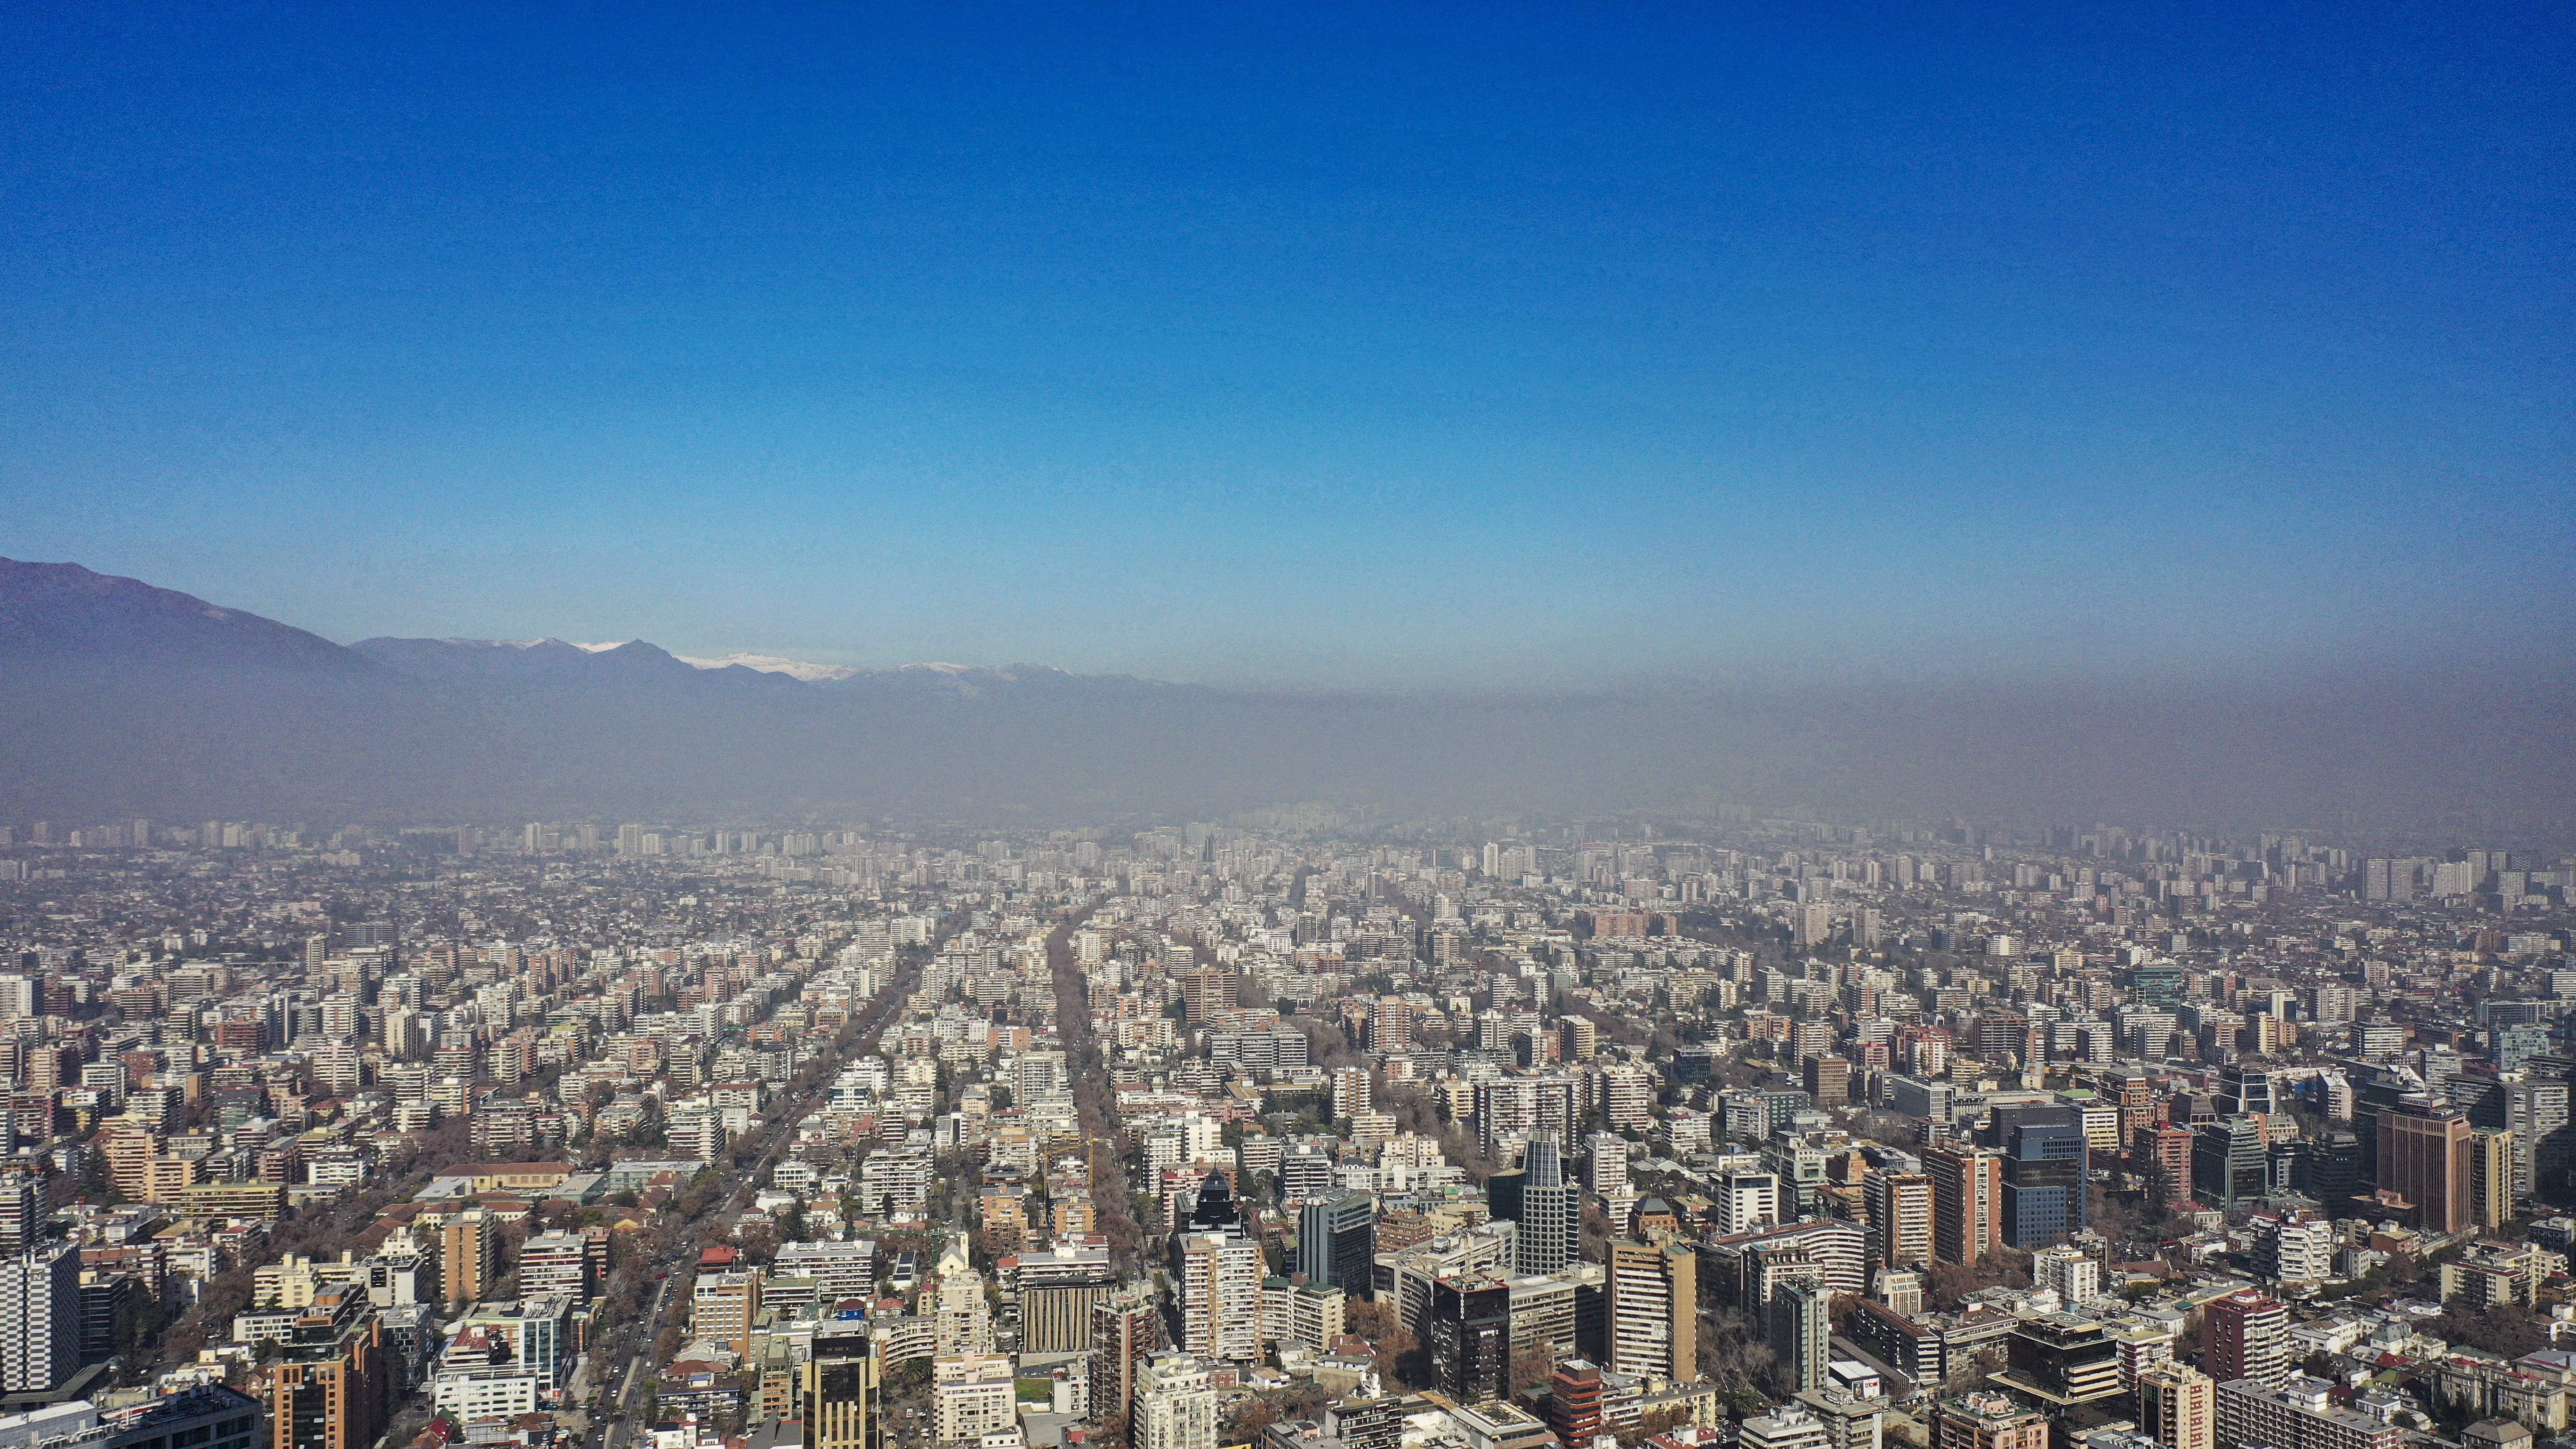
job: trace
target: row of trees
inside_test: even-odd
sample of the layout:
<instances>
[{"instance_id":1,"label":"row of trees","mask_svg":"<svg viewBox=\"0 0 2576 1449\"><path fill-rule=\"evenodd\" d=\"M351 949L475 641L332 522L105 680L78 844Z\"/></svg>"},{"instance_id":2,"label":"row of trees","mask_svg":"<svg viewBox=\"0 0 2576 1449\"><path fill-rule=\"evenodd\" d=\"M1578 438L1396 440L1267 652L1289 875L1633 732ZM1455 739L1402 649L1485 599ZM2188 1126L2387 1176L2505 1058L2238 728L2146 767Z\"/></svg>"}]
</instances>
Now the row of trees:
<instances>
[{"instance_id":1,"label":"row of trees","mask_svg":"<svg viewBox=\"0 0 2576 1449\"><path fill-rule=\"evenodd\" d=\"M844 1023L827 1045L793 1075L777 1109L758 1131L735 1143L722 1166L711 1163L670 1199L628 1243L612 1242L612 1272L594 1316L593 1340L602 1346L595 1356L603 1364L621 1362L645 1333L651 1334L649 1367L659 1369L686 1344L679 1324L649 1317L658 1284L649 1276L652 1265L671 1260L682 1246L701 1247L718 1237L721 1224L701 1223L711 1209L729 1200L736 1189L733 1174L760 1165L769 1146L794 1127L788 1108L807 1099L850 1053L873 1045L916 978L923 952L908 949L899 955L897 971L871 1004L871 1010ZM687 1255L670 1275L666 1308L688 1303L695 1272L695 1255ZM643 1424L658 1423L659 1404L649 1376L638 1409ZM748 1252L766 1256L780 1239L773 1233L744 1244ZM598 1387L612 1393L616 1386L615 1370ZM797 1233L805 1232L801 1210L794 1215Z\"/></svg>"},{"instance_id":2,"label":"row of trees","mask_svg":"<svg viewBox=\"0 0 2576 1449\"><path fill-rule=\"evenodd\" d=\"M157 1357L135 1359L136 1373L159 1372L193 1361L205 1346L228 1338L233 1317L251 1307L255 1270L291 1253L316 1258L334 1258L357 1245L359 1238L389 1204L403 1200L452 1167L476 1159L467 1119L457 1118L419 1135L395 1177L378 1177L378 1185L346 1194L330 1204L286 1211L247 1258L201 1283L195 1302L179 1312L164 1312Z\"/></svg>"},{"instance_id":3,"label":"row of trees","mask_svg":"<svg viewBox=\"0 0 2576 1449\"><path fill-rule=\"evenodd\" d=\"M1087 909L1071 914L1047 935L1046 949L1056 997L1057 1034L1065 1052L1073 1099L1084 1135L1096 1222L1121 1272L1134 1270L1145 1243L1126 1187L1128 1176L1120 1152L1120 1130L1106 1065L1093 1025L1087 980L1071 948L1071 936L1092 914Z\"/></svg>"}]
</instances>

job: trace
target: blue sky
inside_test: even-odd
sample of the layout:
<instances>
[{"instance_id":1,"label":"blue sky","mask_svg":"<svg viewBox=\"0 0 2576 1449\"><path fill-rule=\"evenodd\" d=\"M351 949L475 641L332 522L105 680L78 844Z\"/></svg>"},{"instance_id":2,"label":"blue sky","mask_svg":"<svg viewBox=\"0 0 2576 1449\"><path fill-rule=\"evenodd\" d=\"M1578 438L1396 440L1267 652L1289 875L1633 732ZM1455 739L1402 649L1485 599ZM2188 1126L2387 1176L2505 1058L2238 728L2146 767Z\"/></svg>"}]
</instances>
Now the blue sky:
<instances>
[{"instance_id":1,"label":"blue sky","mask_svg":"<svg viewBox=\"0 0 2576 1449\"><path fill-rule=\"evenodd\" d=\"M1758 669L2184 677L2441 660L2560 662L2570 633L2574 50L2565 14L2531 7L1894 7L979 7L352 9L63 7L15 19L0 67L0 552L137 575L348 639L379 633L649 639L686 652L754 649L855 662L1027 660L1232 684L1515 686Z\"/></svg>"}]
</instances>

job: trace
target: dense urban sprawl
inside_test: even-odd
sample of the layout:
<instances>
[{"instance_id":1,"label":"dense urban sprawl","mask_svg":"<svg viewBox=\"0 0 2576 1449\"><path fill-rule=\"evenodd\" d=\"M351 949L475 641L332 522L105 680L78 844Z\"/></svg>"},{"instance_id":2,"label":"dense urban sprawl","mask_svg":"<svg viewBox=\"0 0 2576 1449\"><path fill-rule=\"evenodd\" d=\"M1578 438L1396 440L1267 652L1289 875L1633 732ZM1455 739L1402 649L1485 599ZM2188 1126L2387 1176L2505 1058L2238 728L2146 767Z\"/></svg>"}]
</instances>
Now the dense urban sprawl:
<instances>
[{"instance_id":1,"label":"dense urban sprawl","mask_svg":"<svg viewBox=\"0 0 2576 1449\"><path fill-rule=\"evenodd\" d=\"M1727 807L1699 820L1402 824L1307 807L1138 832L546 823L496 828L22 823L1 828L0 1449L373 1449L380 1444L667 1449L1124 1444L1140 1449L1590 1449L1604 1439L1665 1449L2401 1449L2519 1449L2566 1435L2576 1370L2569 1082L2576 1074L2575 863L2520 851L2295 835L1816 821Z\"/></svg>"}]
</instances>

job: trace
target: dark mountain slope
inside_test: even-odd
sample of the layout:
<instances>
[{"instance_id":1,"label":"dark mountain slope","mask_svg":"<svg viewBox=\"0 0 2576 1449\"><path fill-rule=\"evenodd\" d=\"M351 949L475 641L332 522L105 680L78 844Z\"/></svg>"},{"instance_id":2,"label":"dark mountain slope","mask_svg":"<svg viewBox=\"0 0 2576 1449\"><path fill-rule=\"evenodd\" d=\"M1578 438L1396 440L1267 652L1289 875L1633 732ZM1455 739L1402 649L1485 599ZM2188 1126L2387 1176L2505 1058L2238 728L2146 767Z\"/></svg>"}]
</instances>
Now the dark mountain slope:
<instances>
[{"instance_id":1,"label":"dark mountain slope","mask_svg":"<svg viewBox=\"0 0 2576 1449\"><path fill-rule=\"evenodd\" d=\"M239 671L312 671L349 676L369 674L372 664L351 651L303 630L128 578L103 575L70 563L37 563L0 559L0 659L102 669L144 664Z\"/></svg>"}]
</instances>

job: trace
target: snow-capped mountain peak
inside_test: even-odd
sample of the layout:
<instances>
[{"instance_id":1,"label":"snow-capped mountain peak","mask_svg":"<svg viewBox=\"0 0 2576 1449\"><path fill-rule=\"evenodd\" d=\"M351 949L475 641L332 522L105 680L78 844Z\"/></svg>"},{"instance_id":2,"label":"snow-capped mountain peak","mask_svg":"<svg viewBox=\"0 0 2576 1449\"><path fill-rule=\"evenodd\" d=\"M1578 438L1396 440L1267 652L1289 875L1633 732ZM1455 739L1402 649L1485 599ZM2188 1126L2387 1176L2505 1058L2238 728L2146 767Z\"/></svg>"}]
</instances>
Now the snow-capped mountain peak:
<instances>
[{"instance_id":1,"label":"snow-capped mountain peak","mask_svg":"<svg viewBox=\"0 0 2576 1449\"><path fill-rule=\"evenodd\" d=\"M863 671L849 666L820 663L758 653L735 652L713 657L677 655L682 662L704 670L741 667L765 673L782 674L806 682L834 681L852 677Z\"/></svg>"}]
</instances>

